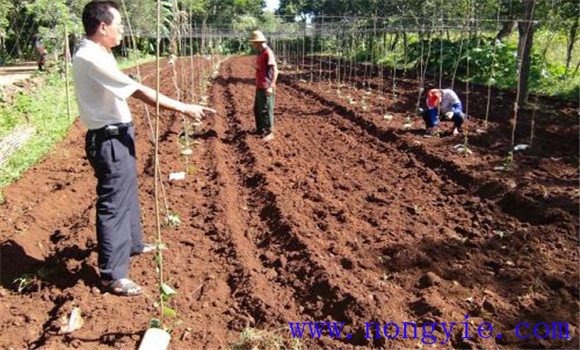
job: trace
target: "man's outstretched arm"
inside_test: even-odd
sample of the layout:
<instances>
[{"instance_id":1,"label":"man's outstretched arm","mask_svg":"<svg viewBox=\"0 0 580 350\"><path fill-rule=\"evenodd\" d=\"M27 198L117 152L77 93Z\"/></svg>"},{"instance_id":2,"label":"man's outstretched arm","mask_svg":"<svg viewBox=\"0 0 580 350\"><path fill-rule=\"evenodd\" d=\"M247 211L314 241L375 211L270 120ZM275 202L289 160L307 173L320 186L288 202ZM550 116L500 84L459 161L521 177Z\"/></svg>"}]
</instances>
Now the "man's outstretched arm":
<instances>
[{"instance_id":1,"label":"man's outstretched arm","mask_svg":"<svg viewBox=\"0 0 580 350\"><path fill-rule=\"evenodd\" d=\"M216 111L213 109L199 105L191 104L186 104L168 97L162 94L159 94L159 103L161 108L185 114L191 117L199 120L203 117L205 112L215 113ZM144 85L140 84L137 90L132 95L132 96L152 106L156 106L157 99L157 95L156 91Z\"/></svg>"}]
</instances>

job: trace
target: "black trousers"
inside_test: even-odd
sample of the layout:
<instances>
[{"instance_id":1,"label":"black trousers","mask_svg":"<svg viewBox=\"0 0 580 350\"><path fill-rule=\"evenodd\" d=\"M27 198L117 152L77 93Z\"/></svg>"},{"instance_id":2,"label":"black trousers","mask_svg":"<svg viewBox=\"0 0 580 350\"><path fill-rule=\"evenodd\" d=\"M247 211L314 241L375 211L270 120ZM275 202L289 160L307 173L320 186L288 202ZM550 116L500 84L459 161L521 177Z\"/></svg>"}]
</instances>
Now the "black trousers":
<instances>
[{"instance_id":1,"label":"black trousers","mask_svg":"<svg viewBox=\"0 0 580 350\"><path fill-rule=\"evenodd\" d=\"M98 246L98 263L102 280L114 280L128 277L130 255L143 249L141 222L138 192L138 187L133 126L129 123L128 127L123 128L118 135L112 136L105 134L101 131L89 130L86 136L86 153L97 180L96 227Z\"/></svg>"},{"instance_id":2,"label":"black trousers","mask_svg":"<svg viewBox=\"0 0 580 350\"><path fill-rule=\"evenodd\" d=\"M424 109L421 113L422 119L423 119L425 123L427 128L433 127L434 125L438 124L439 118L435 121L431 120L429 109ZM453 121L456 128L460 128L463 124L465 120L465 114L462 112L456 112L453 114L452 121Z\"/></svg>"},{"instance_id":3,"label":"black trousers","mask_svg":"<svg viewBox=\"0 0 580 350\"><path fill-rule=\"evenodd\" d=\"M264 133L268 134L274 130L274 115L275 93L267 97L267 89L256 89L255 99L254 104L254 112L256 125L256 129L259 134Z\"/></svg>"}]
</instances>

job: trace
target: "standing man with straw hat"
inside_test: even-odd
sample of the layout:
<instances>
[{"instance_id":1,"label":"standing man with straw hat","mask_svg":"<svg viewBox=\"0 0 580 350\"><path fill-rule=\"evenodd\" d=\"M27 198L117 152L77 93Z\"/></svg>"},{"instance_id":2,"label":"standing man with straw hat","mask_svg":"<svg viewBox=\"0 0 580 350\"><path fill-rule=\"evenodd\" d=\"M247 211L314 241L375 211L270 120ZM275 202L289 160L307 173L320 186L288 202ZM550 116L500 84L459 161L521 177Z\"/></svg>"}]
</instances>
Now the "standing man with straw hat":
<instances>
[{"instance_id":1,"label":"standing man with straw hat","mask_svg":"<svg viewBox=\"0 0 580 350\"><path fill-rule=\"evenodd\" d=\"M253 31L250 40L252 47L258 51L256 62L256 90L254 108L257 134L263 136L263 140L267 142L273 140L274 136L274 114L275 92L276 84L279 72L277 66L274 54L270 47L266 44L267 40L261 31Z\"/></svg>"},{"instance_id":2,"label":"standing man with straw hat","mask_svg":"<svg viewBox=\"0 0 580 350\"><path fill-rule=\"evenodd\" d=\"M117 4L113 1L101 1L93 0L85 6L82 15L82 21L86 35L73 59L73 67L75 90L81 120L88 129L85 146L87 157L97 179L96 228L98 247L98 262L103 289L114 294L126 296L134 296L142 293L141 287L127 277L130 263L130 256L154 251L158 246L143 244L139 202L135 142L135 134L130 110L126 100L132 96L151 105L157 105L157 96L156 91L135 81L119 70L111 49L119 45L123 37L124 28ZM185 104L159 94L159 103L162 108L185 114L196 119L202 118L205 112L216 112L211 109L197 105Z\"/></svg>"}]
</instances>

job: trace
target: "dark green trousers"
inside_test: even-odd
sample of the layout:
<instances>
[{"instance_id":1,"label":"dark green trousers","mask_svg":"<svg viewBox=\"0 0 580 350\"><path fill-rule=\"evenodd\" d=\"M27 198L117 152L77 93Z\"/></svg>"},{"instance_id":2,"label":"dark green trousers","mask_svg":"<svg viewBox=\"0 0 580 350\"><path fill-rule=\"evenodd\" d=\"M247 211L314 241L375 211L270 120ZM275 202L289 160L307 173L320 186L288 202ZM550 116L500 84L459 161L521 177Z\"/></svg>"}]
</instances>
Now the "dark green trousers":
<instances>
[{"instance_id":1,"label":"dark green trousers","mask_svg":"<svg viewBox=\"0 0 580 350\"><path fill-rule=\"evenodd\" d=\"M275 92L270 96L267 96L267 91L264 89L257 89L255 97L254 110L256 124L256 128L258 133L271 133L274 129L274 114Z\"/></svg>"}]
</instances>

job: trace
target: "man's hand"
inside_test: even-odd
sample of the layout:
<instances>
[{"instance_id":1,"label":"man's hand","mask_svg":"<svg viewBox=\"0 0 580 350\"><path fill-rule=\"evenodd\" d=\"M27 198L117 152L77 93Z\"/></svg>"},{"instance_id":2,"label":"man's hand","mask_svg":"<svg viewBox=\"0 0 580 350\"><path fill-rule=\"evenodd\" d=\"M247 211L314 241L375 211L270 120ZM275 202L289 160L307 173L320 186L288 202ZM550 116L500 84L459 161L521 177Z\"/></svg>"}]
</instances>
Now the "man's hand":
<instances>
[{"instance_id":1,"label":"man's hand","mask_svg":"<svg viewBox=\"0 0 580 350\"><path fill-rule=\"evenodd\" d=\"M447 120L451 120L453 118L454 112L450 111L451 112L447 112L445 115L445 116Z\"/></svg>"},{"instance_id":2,"label":"man's hand","mask_svg":"<svg viewBox=\"0 0 580 350\"><path fill-rule=\"evenodd\" d=\"M183 113L193 118L197 121L201 120L204 115L205 112L213 113L217 112L213 109L199 105L187 104L185 104L183 109L182 112Z\"/></svg>"},{"instance_id":3,"label":"man's hand","mask_svg":"<svg viewBox=\"0 0 580 350\"><path fill-rule=\"evenodd\" d=\"M275 87L273 86L271 86L266 90L267 96L271 96L273 94L274 90Z\"/></svg>"},{"instance_id":4,"label":"man's hand","mask_svg":"<svg viewBox=\"0 0 580 350\"><path fill-rule=\"evenodd\" d=\"M139 84L139 87L132 96L143 101L152 106L156 106L157 99L158 97L160 106L164 109L182 113L191 117L198 121L203 117L205 112L215 113L217 112L213 109L199 105L191 104L185 104L179 101L167 97L161 94L157 95L156 91L146 86Z\"/></svg>"}]
</instances>

